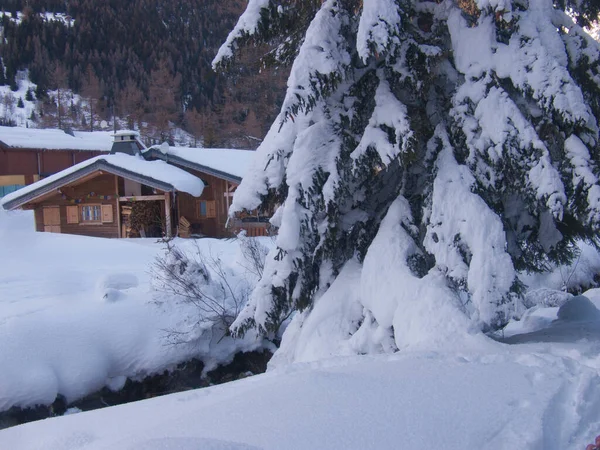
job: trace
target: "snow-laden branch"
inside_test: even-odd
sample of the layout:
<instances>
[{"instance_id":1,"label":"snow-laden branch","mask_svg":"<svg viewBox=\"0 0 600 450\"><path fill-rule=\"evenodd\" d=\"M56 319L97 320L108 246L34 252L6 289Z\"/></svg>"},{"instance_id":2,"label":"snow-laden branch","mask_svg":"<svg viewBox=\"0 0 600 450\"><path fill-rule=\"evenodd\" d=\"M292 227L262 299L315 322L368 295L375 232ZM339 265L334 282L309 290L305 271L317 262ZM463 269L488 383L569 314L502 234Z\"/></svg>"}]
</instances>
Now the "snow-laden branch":
<instances>
[{"instance_id":1,"label":"snow-laden branch","mask_svg":"<svg viewBox=\"0 0 600 450\"><path fill-rule=\"evenodd\" d=\"M244 12L240 17L235 27L229 34L226 40L219 49L212 63L213 68L215 71L219 64L232 57L237 40L246 35L253 35L257 30L261 17L261 10L267 8L269 4L269 0L250 0Z\"/></svg>"}]
</instances>

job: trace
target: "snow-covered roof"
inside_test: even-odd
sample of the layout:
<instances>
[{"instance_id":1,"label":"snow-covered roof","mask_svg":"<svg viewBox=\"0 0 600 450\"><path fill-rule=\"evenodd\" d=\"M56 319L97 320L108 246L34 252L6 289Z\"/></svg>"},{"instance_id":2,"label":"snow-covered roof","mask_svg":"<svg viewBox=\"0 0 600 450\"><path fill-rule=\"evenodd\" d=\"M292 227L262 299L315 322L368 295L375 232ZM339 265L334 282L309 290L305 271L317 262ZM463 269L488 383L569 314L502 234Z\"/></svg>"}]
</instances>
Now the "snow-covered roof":
<instances>
[{"instance_id":1,"label":"snow-covered roof","mask_svg":"<svg viewBox=\"0 0 600 450\"><path fill-rule=\"evenodd\" d=\"M7 147L18 149L23 148L31 149L58 150L110 151L113 143L112 132L99 131L95 132L85 132L75 131L73 136L59 129L38 129L18 127L6 127L2 126L0 129L0 143Z\"/></svg>"},{"instance_id":2,"label":"snow-covered roof","mask_svg":"<svg viewBox=\"0 0 600 450\"><path fill-rule=\"evenodd\" d=\"M134 136L139 137L139 135L140 135L138 131L130 130L120 130L113 133L112 136L118 137L121 136Z\"/></svg>"},{"instance_id":3,"label":"snow-covered roof","mask_svg":"<svg viewBox=\"0 0 600 450\"><path fill-rule=\"evenodd\" d=\"M153 157L172 162L176 164L207 173L226 179L230 181L239 183L250 167L252 159L255 155L254 151L248 150L205 148L171 147L167 149L162 147L152 147L145 153L145 157Z\"/></svg>"},{"instance_id":4,"label":"snow-covered roof","mask_svg":"<svg viewBox=\"0 0 600 450\"><path fill-rule=\"evenodd\" d=\"M180 168L171 165L163 161L146 161L142 157L123 154L111 154L98 156L82 162L16 191L3 197L0 203L5 209L15 209L32 200L96 171L100 170L130 179L164 191L176 191L185 192L195 197L199 197L202 193L204 186L202 180Z\"/></svg>"}]
</instances>

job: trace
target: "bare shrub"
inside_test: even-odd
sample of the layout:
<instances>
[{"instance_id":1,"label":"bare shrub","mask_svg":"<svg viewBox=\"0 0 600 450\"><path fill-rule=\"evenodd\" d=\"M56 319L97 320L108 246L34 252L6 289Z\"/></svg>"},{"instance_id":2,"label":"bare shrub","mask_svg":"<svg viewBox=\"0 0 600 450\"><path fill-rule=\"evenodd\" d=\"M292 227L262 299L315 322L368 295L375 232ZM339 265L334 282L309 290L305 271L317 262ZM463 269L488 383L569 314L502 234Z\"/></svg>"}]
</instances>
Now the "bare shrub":
<instances>
[{"instance_id":1,"label":"bare shrub","mask_svg":"<svg viewBox=\"0 0 600 450\"><path fill-rule=\"evenodd\" d=\"M255 275L260 279L263 274L265 265L266 257L269 251L268 247L262 244L259 239L247 237L244 231L243 231L238 234L238 238L244 261L240 265L248 272Z\"/></svg>"},{"instance_id":2,"label":"bare shrub","mask_svg":"<svg viewBox=\"0 0 600 450\"><path fill-rule=\"evenodd\" d=\"M222 330L223 335L228 335L230 326L248 299L250 288L249 284L236 279L226 267L220 256L215 256L210 251L206 255L195 242L196 250L192 256L175 246L172 241L166 241L166 250L164 254L156 259L151 270L155 290L167 294L167 299L181 302L193 306L197 312L190 320L188 324L192 331L186 332L175 330L167 330L170 340L175 343L187 343L191 341L189 334L198 335L198 331L215 329ZM158 302L163 303L168 300L164 299Z\"/></svg>"}]
</instances>

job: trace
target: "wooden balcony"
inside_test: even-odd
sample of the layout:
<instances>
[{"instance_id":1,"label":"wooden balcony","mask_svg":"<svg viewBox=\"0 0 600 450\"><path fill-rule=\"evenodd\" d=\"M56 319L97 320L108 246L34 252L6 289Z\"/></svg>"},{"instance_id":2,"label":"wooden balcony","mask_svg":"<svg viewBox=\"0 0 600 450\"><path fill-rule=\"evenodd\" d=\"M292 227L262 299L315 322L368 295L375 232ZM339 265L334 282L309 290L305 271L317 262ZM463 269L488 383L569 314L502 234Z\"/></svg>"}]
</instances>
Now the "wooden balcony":
<instances>
[{"instance_id":1,"label":"wooden balcony","mask_svg":"<svg viewBox=\"0 0 600 450\"><path fill-rule=\"evenodd\" d=\"M238 218L230 218L228 224L228 229L234 234L238 234L240 231L245 230L247 236L251 237L264 236L269 236L276 234L275 229L269 222L269 217L246 217L242 219Z\"/></svg>"}]
</instances>

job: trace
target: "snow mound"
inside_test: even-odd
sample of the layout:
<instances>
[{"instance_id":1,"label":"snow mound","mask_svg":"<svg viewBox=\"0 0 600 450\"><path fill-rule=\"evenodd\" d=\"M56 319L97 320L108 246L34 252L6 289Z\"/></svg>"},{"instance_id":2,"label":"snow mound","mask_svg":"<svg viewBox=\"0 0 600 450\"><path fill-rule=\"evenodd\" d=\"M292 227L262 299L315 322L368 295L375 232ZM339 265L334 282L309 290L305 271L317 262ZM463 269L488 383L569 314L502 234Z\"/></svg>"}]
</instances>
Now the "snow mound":
<instances>
[{"instance_id":1,"label":"snow mound","mask_svg":"<svg viewBox=\"0 0 600 450\"><path fill-rule=\"evenodd\" d=\"M570 299L556 311L556 319L549 322L557 308L543 308L535 313L530 313L528 320L525 315L522 323L510 324L505 328L510 336L498 340L505 343L514 344L541 342L573 343L583 340L594 342L600 342L600 310L585 296L577 296ZM545 321L548 326L543 326Z\"/></svg>"},{"instance_id":2,"label":"snow mound","mask_svg":"<svg viewBox=\"0 0 600 450\"><path fill-rule=\"evenodd\" d=\"M581 296L576 296L569 300L559 309L557 314L558 320L573 322L590 321L596 321L600 320L600 312L592 302L587 297L580 295Z\"/></svg>"},{"instance_id":3,"label":"snow mound","mask_svg":"<svg viewBox=\"0 0 600 450\"><path fill-rule=\"evenodd\" d=\"M595 306L600 309L600 288L594 288L596 289L591 289L585 292L584 295L593 302Z\"/></svg>"},{"instance_id":4,"label":"snow mound","mask_svg":"<svg viewBox=\"0 0 600 450\"><path fill-rule=\"evenodd\" d=\"M107 289L124 290L134 288L138 286L139 282L138 278L135 274L129 273L114 273L105 276L99 279L98 284L98 289L101 290Z\"/></svg>"},{"instance_id":5,"label":"snow mound","mask_svg":"<svg viewBox=\"0 0 600 450\"><path fill-rule=\"evenodd\" d=\"M557 317L558 307L541 307L537 306L527 310L523 315L520 320L512 320L502 331L503 337L509 337L514 335L528 333L548 328Z\"/></svg>"},{"instance_id":6,"label":"snow mound","mask_svg":"<svg viewBox=\"0 0 600 450\"><path fill-rule=\"evenodd\" d=\"M97 284L97 292L99 297L105 301L111 303L123 300L126 296L125 291L138 287L139 281L136 275L129 273L114 273L101 277Z\"/></svg>"}]
</instances>

